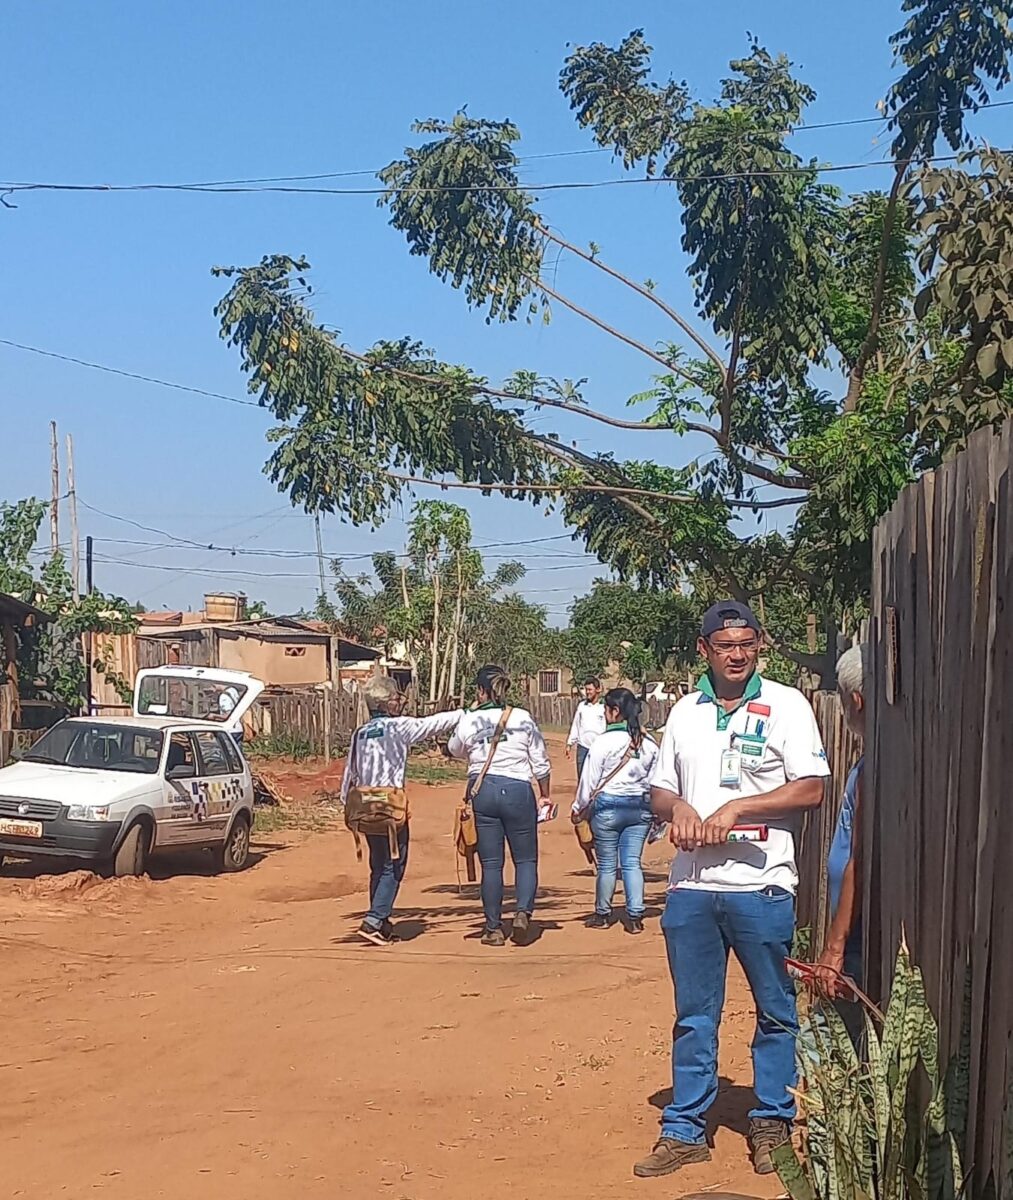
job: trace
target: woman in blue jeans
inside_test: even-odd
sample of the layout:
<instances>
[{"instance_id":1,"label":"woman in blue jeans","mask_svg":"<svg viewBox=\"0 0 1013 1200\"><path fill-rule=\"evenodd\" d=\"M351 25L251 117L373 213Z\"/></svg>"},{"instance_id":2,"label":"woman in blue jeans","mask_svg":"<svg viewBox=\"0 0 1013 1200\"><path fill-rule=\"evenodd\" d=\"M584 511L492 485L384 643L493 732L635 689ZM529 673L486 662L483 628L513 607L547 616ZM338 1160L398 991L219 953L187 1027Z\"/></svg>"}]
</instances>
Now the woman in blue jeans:
<instances>
[{"instance_id":1,"label":"woman in blue jeans","mask_svg":"<svg viewBox=\"0 0 1013 1200\"><path fill-rule=\"evenodd\" d=\"M644 879L641 859L652 821L648 783L658 752L657 744L643 733L639 721L640 701L626 688L614 688L605 695L606 730L590 746L570 817L575 823L589 816L597 858L595 913L585 922L589 927L603 929L613 924L612 906L618 871L621 866L626 901L627 931L633 934L643 933Z\"/></svg>"},{"instance_id":2,"label":"woman in blue jeans","mask_svg":"<svg viewBox=\"0 0 1013 1200\"><path fill-rule=\"evenodd\" d=\"M550 766L543 737L532 716L526 710L506 704L511 680L501 666L487 665L477 675L477 707L463 716L447 747L451 756L468 759L469 795L480 775L482 779L472 798L482 875L481 894L485 920L482 944L502 947L506 940L502 927L505 845L509 846L515 869L516 910L511 935L516 944L528 939L537 890L537 831L538 811L531 783L532 776L538 784L543 806L548 804L550 796Z\"/></svg>"}]
</instances>

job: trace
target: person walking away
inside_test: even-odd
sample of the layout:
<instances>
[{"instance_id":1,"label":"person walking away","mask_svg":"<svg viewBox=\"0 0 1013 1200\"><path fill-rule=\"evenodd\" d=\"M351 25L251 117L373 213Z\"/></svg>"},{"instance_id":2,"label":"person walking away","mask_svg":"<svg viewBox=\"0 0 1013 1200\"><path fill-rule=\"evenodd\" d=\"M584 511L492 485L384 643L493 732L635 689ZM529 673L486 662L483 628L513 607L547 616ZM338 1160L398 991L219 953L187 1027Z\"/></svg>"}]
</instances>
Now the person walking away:
<instances>
[{"instance_id":1,"label":"person walking away","mask_svg":"<svg viewBox=\"0 0 1013 1200\"><path fill-rule=\"evenodd\" d=\"M528 711L506 704L511 681L502 666L486 665L477 673L477 708L465 714L448 744L449 754L468 761L469 795L481 775L481 783L472 796L481 873L481 895L485 921L482 944L501 947L507 941L502 929L503 881L506 842L515 868L516 911L512 928L512 939L519 944L527 940L537 892L537 809L531 781L534 776L544 805L550 801L550 767L543 735Z\"/></svg>"},{"instance_id":2,"label":"person walking away","mask_svg":"<svg viewBox=\"0 0 1013 1200\"><path fill-rule=\"evenodd\" d=\"M831 923L825 947L816 964L815 983L822 996L834 1001L853 1041L857 1044L864 1029L863 1009L841 982L842 975L862 986L861 842L860 829L861 798L864 755L850 771L845 784L843 801L829 855L827 868ZM870 674L868 646L861 644L849 648L837 662L838 688L847 724L858 737L865 740L865 693Z\"/></svg>"},{"instance_id":3,"label":"person walking away","mask_svg":"<svg viewBox=\"0 0 1013 1200\"><path fill-rule=\"evenodd\" d=\"M456 727L464 712L460 709L420 718L403 715L405 698L392 678L378 675L371 678L364 687L364 696L371 719L353 733L341 787L341 803L346 807L351 789L403 791L408 757L413 746L449 732ZM408 818L396 832L396 855L386 834L367 834L370 872L369 894L370 906L357 932L363 940L376 945L387 945L397 940L391 921L394 906L407 866L410 837Z\"/></svg>"},{"instance_id":4,"label":"person walking away","mask_svg":"<svg viewBox=\"0 0 1013 1200\"><path fill-rule=\"evenodd\" d=\"M650 1154L634 1166L636 1176L663 1176L689 1163L707 1161L706 1118L718 1092L717 1053L729 950L734 951L746 976L758 1013L752 1049L756 1103L750 1114L749 1140L755 1172L766 1175L775 1169L770 1152L790 1136L794 1115L795 1045L798 1027L794 988L785 968L795 930L794 896L797 886L794 833L801 812L820 806L829 770L813 710L801 692L762 677L756 668L763 641L760 624L747 605L724 600L705 612L697 648L708 665L695 693L680 699L669 715L651 782L654 813L671 822L671 839L677 846L662 923L675 995L676 1019L673 1034L673 1097L663 1114L660 1139ZM745 823L767 826L766 842L728 840L734 828Z\"/></svg>"},{"instance_id":5,"label":"person walking away","mask_svg":"<svg viewBox=\"0 0 1013 1200\"><path fill-rule=\"evenodd\" d=\"M632 934L643 933L644 899L644 877L641 859L652 821L648 781L659 751L656 743L642 731L639 720L641 703L627 688L613 688L604 696L605 732L593 742L578 781L577 792L570 817L575 825L589 815L597 858L595 910L585 923L589 928L606 929L613 923L613 902L618 870L621 864L626 904L626 930Z\"/></svg>"},{"instance_id":6,"label":"person walking away","mask_svg":"<svg viewBox=\"0 0 1013 1200\"><path fill-rule=\"evenodd\" d=\"M576 764L578 779L581 774L589 751L594 742L605 730L606 718L601 696L602 690L600 681L594 677L588 677L584 682L582 689L584 698L578 704L571 725L566 744L566 757L569 758L572 750L576 747Z\"/></svg>"}]
</instances>

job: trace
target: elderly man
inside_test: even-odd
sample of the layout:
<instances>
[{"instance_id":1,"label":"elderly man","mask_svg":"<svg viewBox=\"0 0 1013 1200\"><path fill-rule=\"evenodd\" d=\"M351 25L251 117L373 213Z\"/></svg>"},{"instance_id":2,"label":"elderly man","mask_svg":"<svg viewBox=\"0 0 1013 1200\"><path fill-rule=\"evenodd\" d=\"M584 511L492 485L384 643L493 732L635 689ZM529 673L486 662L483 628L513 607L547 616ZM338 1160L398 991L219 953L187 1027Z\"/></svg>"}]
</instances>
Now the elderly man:
<instances>
[{"instance_id":1,"label":"elderly man","mask_svg":"<svg viewBox=\"0 0 1013 1200\"><path fill-rule=\"evenodd\" d=\"M634 1174L643 1177L666 1175L687 1164L710 1160L705 1121L718 1092L717 1053L729 950L735 951L755 1000L757 1023L752 1045L756 1104L750 1114L749 1140L755 1169L760 1175L774 1171L771 1151L790 1136L794 1107L796 1012L794 988L784 966L794 938L794 895L798 882L793 831L801 813L822 803L828 767L813 711L801 692L761 677L756 667L763 640L759 622L747 605L725 600L705 612L697 648L708 665L696 692L679 700L669 715L652 779L652 803L656 816L672 823L671 838L677 846L662 923L676 998L676 1019L673 1035L673 1097L663 1114L661 1136L652 1153L635 1165ZM741 840L744 825L766 827L766 840Z\"/></svg>"},{"instance_id":2,"label":"elderly man","mask_svg":"<svg viewBox=\"0 0 1013 1200\"><path fill-rule=\"evenodd\" d=\"M828 887L832 920L825 947L816 965L815 981L825 996L836 1000L841 1015L853 1039L858 1042L864 1023L861 1006L848 997L848 989L842 982L842 975L861 984L862 962L862 938L860 868L860 822L863 757L852 767L845 784L843 800L828 860ZM837 664L838 687L846 721L855 734L864 740L865 724L865 694L869 671L868 647L863 644L853 646L842 655Z\"/></svg>"},{"instance_id":3,"label":"elderly man","mask_svg":"<svg viewBox=\"0 0 1013 1200\"><path fill-rule=\"evenodd\" d=\"M579 781L590 747L598 737L605 732L606 724L601 682L596 677L588 677L584 682L582 690L584 699L579 702L574 715L567 740L565 753L568 759L572 749L576 747L576 758L577 776Z\"/></svg>"},{"instance_id":4,"label":"elderly man","mask_svg":"<svg viewBox=\"0 0 1013 1200\"><path fill-rule=\"evenodd\" d=\"M350 788L403 790L408 756L412 746L454 730L463 714L463 709L439 713L423 718L403 716L404 698L393 678L378 675L369 680L363 692L371 718L353 734L341 787L341 801L346 804ZM409 827L406 819L397 833L397 856L392 855L390 839L386 836L367 835L370 866L370 907L358 931L360 937L371 944L384 945L397 941L390 918L407 865L409 842Z\"/></svg>"}]
</instances>

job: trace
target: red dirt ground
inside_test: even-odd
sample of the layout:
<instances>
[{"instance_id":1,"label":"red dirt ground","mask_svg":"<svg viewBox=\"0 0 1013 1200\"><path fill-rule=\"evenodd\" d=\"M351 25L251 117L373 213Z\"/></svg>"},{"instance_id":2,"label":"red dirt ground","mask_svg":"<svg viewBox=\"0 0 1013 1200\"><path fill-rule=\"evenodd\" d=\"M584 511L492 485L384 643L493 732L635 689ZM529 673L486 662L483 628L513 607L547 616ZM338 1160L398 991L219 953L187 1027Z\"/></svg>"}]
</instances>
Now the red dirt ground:
<instances>
[{"instance_id":1,"label":"red dirt ground","mask_svg":"<svg viewBox=\"0 0 1013 1200\"><path fill-rule=\"evenodd\" d=\"M479 946L480 909L474 887L458 896L449 830L460 787L414 785L411 864L396 916L404 942L393 948L367 947L352 936L364 905L365 875L344 830L260 835L257 863L240 876L211 877L201 861L177 864L154 880L101 881L86 875L0 881L3 958L0 1120L4 1195L37 1199L98 1197L108 1200L267 1200L392 1197L396 1200L661 1197L706 1189L777 1196L778 1183L751 1175L742 1135L750 1099L752 1007L741 975L733 967L721 1046L722 1091L715 1111L714 1161L660 1181L634 1181L630 1166L652 1146L670 1078L671 989L656 917L664 895L665 845L648 850L650 920L644 937L584 929L593 886L565 819L574 774L557 749L556 794L562 817L542 832L540 939L528 947L496 950ZM296 796L334 785L340 769L325 776L289 771L284 786Z\"/></svg>"}]
</instances>

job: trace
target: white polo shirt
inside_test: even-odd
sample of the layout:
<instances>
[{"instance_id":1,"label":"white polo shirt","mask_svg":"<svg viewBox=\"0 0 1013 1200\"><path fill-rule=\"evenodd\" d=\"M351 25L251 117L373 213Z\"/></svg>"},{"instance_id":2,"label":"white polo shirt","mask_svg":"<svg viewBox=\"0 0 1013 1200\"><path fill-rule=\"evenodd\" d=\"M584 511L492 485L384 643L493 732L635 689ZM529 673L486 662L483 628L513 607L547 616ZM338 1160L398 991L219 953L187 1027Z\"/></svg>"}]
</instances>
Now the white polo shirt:
<instances>
[{"instance_id":1,"label":"white polo shirt","mask_svg":"<svg viewBox=\"0 0 1013 1200\"><path fill-rule=\"evenodd\" d=\"M683 698L674 706L667 721L651 784L679 795L705 819L731 800L771 792L791 781L809 777L827 778L830 772L813 709L801 691L754 675L748 684L740 706L730 715L715 701L708 676L701 678L699 691ZM720 891L756 891L773 885L795 893L799 881L794 850L799 816L763 821L770 827L766 843L742 842L678 852L672 863L669 887ZM722 786L721 762L723 753L732 748L750 750L741 754L741 775L737 786Z\"/></svg>"}]
</instances>

